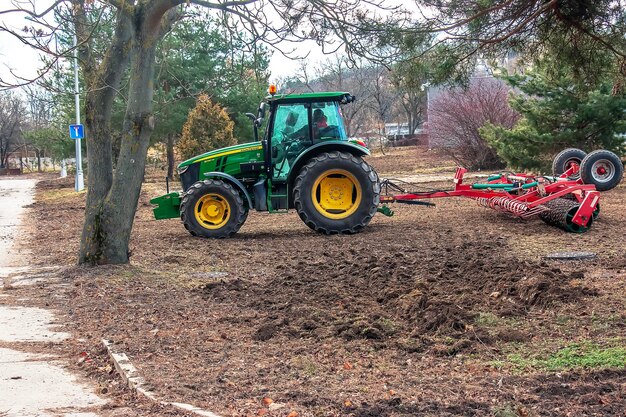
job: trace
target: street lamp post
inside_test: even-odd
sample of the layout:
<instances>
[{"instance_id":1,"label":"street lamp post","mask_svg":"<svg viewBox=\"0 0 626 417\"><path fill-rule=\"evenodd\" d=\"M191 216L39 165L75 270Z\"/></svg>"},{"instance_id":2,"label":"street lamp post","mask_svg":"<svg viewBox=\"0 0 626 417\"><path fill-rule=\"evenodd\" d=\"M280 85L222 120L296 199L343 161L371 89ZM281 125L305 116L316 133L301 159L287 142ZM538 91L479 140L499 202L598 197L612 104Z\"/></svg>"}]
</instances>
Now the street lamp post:
<instances>
[{"instance_id":1,"label":"street lamp post","mask_svg":"<svg viewBox=\"0 0 626 417\"><path fill-rule=\"evenodd\" d=\"M66 158L64 156L61 162L60 178L66 178L67 176L66 162ZM58 43L57 34L56 31L54 35L55 43L55 51L58 52ZM56 63L57 68L57 72L61 72L59 70L59 60L57 60Z\"/></svg>"},{"instance_id":2,"label":"street lamp post","mask_svg":"<svg viewBox=\"0 0 626 417\"><path fill-rule=\"evenodd\" d=\"M84 189L84 181L82 165L82 159L81 138L75 139L76 161L75 191L79 192ZM74 70L75 92L76 125L80 125L80 105L79 88L78 65L77 39L75 34L73 38L74 42L74 49L73 53L74 61Z\"/></svg>"}]
</instances>

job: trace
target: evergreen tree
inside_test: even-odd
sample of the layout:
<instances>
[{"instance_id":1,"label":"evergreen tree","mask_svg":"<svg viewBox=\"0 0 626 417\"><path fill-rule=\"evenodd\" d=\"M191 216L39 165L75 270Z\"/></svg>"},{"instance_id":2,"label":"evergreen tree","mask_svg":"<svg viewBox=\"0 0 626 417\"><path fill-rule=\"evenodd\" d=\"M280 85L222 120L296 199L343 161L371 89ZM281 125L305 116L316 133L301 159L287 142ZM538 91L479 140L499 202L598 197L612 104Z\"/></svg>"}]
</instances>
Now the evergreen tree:
<instances>
[{"instance_id":1,"label":"evergreen tree","mask_svg":"<svg viewBox=\"0 0 626 417\"><path fill-rule=\"evenodd\" d=\"M162 40L157 57L155 100L155 115L157 119L154 135L161 140L172 131L179 135L189 112L194 106L198 95L205 92L224 107L235 124L234 133L239 142L246 142L252 140L252 129L251 124L244 114L255 110L266 92L269 74L267 70L270 55L266 47L247 44L245 35L241 33L234 34L221 27L219 22L205 12L183 20L177 23L172 31Z\"/></svg>"},{"instance_id":2,"label":"evergreen tree","mask_svg":"<svg viewBox=\"0 0 626 417\"><path fill-rule=\"evenodd\" d=\"M178 144L178 148L181 155L184 159L215 149L236 144L236 140L233 135L234 124L224 109L218 104L212 102L208 95L204 94L198 98L196 106L189 114L187 121L183 127L182 136Z\"/></svg>"},{"instance_id":3,"label":"evergreen tree","mask_svg":"<svg viewBox=\"0 0 626 417\"><path fill-rule=\"evenodd\" d=\"M624 150L624 139L623 135L626 131L626 96L612 94L612 84L610 79L593 85L576 81L576 77L564 66L557 72L554 65L549 65L550 72L540 67L524 75L507 76L503 78L518 92L512 95L510 102L512 108L522 114L522 118L515 127L511 129L490 125L485 126L480 132L490 144L496 148L499 156L511 166L524 169L546 170L554 154L568 147L580 148L589 151L602 148L619 153Z\"/></svg>"}]
</instances>

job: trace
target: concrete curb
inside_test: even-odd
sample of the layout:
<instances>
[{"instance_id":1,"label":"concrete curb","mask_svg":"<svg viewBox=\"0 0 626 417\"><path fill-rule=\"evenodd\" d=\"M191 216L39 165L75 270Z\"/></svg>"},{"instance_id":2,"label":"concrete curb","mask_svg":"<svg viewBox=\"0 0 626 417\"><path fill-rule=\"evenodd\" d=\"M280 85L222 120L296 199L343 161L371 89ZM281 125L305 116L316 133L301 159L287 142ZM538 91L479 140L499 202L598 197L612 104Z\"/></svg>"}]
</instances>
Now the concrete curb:
<instances>
[{"instance_id":1,"label":"concrete curb","mask_svg":"<svg viewBox=\"0 0 626 417\"><path fill-rule=\"evenodd\" d=\"M195 406L190 404L165 401L159 400L156 394L148 388L144 378L142 377L137 369L131 362L125 353L115 351L114 342L110 340L102 339L103 344L107 350L109 356L113 362L116 369L126 384L138 393L153 401L164 405L168 405L184 411L189 412L202 417L222 417L222 416Z\"/></svg>"}]
</instances>

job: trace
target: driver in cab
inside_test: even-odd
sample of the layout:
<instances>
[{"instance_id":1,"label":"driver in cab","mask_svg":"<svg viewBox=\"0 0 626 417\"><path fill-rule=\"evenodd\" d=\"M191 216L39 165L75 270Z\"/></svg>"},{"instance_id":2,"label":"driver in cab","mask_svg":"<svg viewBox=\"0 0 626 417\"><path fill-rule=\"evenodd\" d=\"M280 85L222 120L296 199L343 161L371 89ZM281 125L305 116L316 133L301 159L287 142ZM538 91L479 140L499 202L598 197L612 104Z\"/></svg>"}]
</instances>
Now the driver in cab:
<instances>
[{"instance_id":1,"label":"driver in cab","mask_svg":"<svg viewBox=\"0 0 626 417\"><path fill-rule=\"evenodd\" d=\"M308 126L306 125L296 131L292 130L297 121L297 115L294 113L289 113L285 122L286 126L284 133L288 135L293 139L302 140L308 140L309 134ZM329 128L327 121L327 118L322 109L314 109L312 120L313 128L313 139L319 139L323 132Z\"/></svg>"}]
</instances>

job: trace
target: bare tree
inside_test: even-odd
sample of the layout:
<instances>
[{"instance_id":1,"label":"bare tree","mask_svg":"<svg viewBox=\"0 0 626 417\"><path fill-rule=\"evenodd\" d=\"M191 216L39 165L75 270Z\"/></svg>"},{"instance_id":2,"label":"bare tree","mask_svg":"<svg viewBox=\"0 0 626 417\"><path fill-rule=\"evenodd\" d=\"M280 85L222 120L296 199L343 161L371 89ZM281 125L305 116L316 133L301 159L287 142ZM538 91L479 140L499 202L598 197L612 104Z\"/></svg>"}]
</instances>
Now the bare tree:
<instances>
[{"instance_id":1,"label":"bare tree","mask_svg":"<svg viewBox=\"0 0 626 417\"><path fill-rule=\"evenodd\" d=\"M382 66L370 68L373 76L372 80L371 99L367 105L376 118L376 125L379 137L381 150L384 155L385 129L385 124L391 120L398 95L396 91L391 87L390 74L389 70Z\"/></svg>"},{"instance_id":2,"label":"bare tree","mask_svg":"<svg viewBox=\"0 0 626 417\"><path fill-rule=\"evenodd\" d=\"M511 129L519 118L519 114L508 106L508 87L504 82L491 78L477 78L471 81L470 86L466 91L460 88L441 91L432 101L429 110L429 126L431 146L442 148L460 165L470 169L485 169L501 167L502 163L495 152L480 135L479 129L488 122Z\"/></svg>"},{"instance_id":3,"label":"bare tree","mask_svg":"<svg viewBox=\"0 0 626 417\"><path fill-rule=\"evenodd\" d=\"M409 64L404 62L400 62L394 67L391 76L391 82L398 95L399 101L407 121L409 134L413 135L422 123L426 105L426 92L424 86L428 80L428 69L427 65L420 63Z\"/></svg>"},{"instance_id":4,"label":"bare tree","mask_svg":"<svg viewBox=\"0 0 626 417\"><path fill-rule=\"evenodd\" d=\"M346 130L349 137L354 136L359 134L367 123L366 116L366 112L367 104L371 101L373 80L371 77L372 73L364 63L360 61L355 65L344 57L336 57L323 62L317 70L317 82L320 86L320 90L331 91L344 91L349 92L355 96L356 100L354 103L343 108L343 113Z\"/></svg>"},{"instance_id":5,"label":"bare tree","mask_svg":"<svg viewBox=\"0 0 626 417\"><path fill-rule=\"evenodd\" d=\"M34 150L37 160L37 166L38 172L42 172L42 157L49 156L47 151L53 144L54 137L48 137L52 127L54 111L54 102L50 93L44 89L31 85L23 87L23 90L26 94L26 101L28 109L28 119L23 128L24 147Z\"/></svg>"},{"instance_id":6,"label":"bare tree","mask_svg":"<svg viewBox=\"0 0 626 417\"><path fill-rule=\"evenodd\" d=\"M8 92L0 93L0 168L4 168L8 167L8 160L10 153L20 146L22 127L24 126L26 113L24 104L18 95Z\"/></svg>"}]
</instances>

